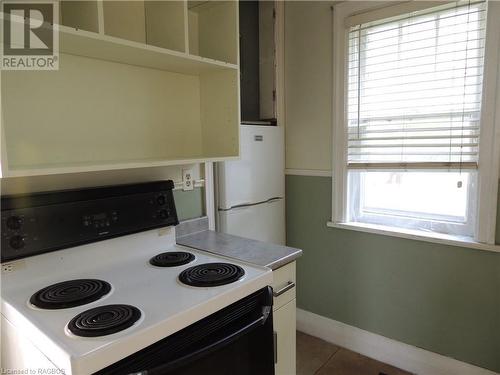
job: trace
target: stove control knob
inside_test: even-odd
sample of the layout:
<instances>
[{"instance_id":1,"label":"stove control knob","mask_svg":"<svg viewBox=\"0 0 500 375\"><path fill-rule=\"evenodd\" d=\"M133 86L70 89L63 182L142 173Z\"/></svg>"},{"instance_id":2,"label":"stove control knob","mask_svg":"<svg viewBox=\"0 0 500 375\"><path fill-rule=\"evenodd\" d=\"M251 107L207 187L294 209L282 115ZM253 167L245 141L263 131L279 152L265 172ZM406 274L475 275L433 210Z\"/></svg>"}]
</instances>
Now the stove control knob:
<instances>
[{"instance_id":1,"label":"stove control knob","mask_svg":"<svg viewBox=\"0 0 500 375\"><path fill-rule=\"evenodd\" d=\"M20 250L20 249L24 248L25 244L25 238L19 235L18 235L11 237L10 242L9 242L11 247L16 250Z\"/></svg>"},{"instance_id":2,"label":"stove control knob","mask_svg":"<svg viewBox=\"0 0 500 375\"><path fill-rule=\"evenodd\" d=\"M166 203L166 200L164 195L161 195L157 197L157 201L158 205L162 206L163 205Z\"/></svg>"},{"instance_id":3,"label":"stove control knob","mask_svg":"<svg viewBox=\"0 0 500 375\"><path fill-rule=\"evenodd\" d=\"M13 230L17 230L21 228L22 224L22 219L18 216L10 216L7 220L6 224L9 229Z\"/></svg>"},{"instance_id":4,"label":"stove control knob","mask_svg":"<svg viewBox=\"0 0 500 375\"><path fill-rule=\"evenodd\" d=\"M168 214L167 210L160 210L159 213L160 218L164 219L167 218Z\"/></svg>"}]
</instances>

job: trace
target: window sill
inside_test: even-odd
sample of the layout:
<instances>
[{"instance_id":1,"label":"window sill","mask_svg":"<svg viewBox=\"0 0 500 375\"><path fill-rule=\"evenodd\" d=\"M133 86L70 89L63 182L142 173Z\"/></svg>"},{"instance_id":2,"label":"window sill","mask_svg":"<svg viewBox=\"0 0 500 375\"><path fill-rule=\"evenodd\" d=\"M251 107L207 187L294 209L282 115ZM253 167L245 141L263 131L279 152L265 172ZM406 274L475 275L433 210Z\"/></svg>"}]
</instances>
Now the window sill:
<instances>
[{"instance_id":1,"label":"window sill","mask_svg":"<svg viewBox=\"0 0 500 375\"><path fill-rule=\"evenodd\" d=\"M397 228L380 225L362 223L348 222L339 223L327 222L328 227L352 230L369 233L385 235L395 237L435 243L448 245L475 249L496 252L500 252L500 245L486 244L474 241L470 238L450 235L426 232L415 230L401 228Z\"/></svg>"}]
</instances>

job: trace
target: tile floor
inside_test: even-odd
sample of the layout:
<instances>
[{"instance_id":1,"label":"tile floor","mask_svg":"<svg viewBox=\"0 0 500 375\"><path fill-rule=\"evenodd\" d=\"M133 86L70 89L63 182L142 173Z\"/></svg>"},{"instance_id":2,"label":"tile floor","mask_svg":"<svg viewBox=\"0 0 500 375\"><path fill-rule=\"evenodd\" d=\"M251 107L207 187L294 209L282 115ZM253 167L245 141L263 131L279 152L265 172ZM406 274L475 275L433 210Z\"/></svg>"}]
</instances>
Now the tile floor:
<instances>
[{"instance_id":1,"label":"tile floor","mask_svg":"<svg viewBox=\"0 0 500 375\"><path fill-rule=\"evenodd\" d=\"M297 332L297 375L409 375L410 373L381 362L379 362L351 351L329 343L301 332Z\"/></svg>"}]
</instances>

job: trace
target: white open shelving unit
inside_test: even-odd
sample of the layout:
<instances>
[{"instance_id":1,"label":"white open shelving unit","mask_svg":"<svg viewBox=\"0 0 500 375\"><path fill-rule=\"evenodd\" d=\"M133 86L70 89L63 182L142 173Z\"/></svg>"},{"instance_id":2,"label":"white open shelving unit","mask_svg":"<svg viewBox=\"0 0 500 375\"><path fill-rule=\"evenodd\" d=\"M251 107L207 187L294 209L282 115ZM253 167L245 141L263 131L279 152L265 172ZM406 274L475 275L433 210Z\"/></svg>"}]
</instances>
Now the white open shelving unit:
<instances>
[{"instance_id":1,"label":"white open shelving unit","mask_svg":"<svg viewBox=\"0 0 500 375\"><path fill-rule=\"evenodd\" d=\"M233 159L239 156L239 124L238 3L233 1L76 1L60 1L60 58L58 71L2 71L2 177L9 177L182 164Z\"/></svg>"}]
</instances>

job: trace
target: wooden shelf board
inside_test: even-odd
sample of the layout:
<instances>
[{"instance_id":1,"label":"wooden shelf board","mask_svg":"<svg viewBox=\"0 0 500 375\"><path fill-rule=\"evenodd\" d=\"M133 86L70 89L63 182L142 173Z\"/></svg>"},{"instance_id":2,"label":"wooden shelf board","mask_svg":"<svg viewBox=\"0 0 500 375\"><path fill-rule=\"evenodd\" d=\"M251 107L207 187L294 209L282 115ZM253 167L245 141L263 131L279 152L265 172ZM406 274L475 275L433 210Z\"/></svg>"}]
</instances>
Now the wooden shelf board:
<instances>
[{"instance_id":1,"label":"wooden shelf board","mask_svg":"<svg viewBox=\"0 0 500 375\"><path fill-rule=\"evenodd\" d=\"M235 160L239 159L239 156L206 157L198 156L193 158L175 159L166 160L156 159L133 160L113 163L114 162L94 164L90 163L85 163L70 165L45 165L37 167L32 166L25 168L12 168L8 170L2 171L2 177L19 177L43 175L48 175L72 173L91 172L110 170L158 167L180 165L195 164L207 162L217 162Z\"/></svg>"},{"instance_id":2,"label":"wooden shelf board","mask_svg":"<svg viewBox=\"0 0 500 375\"><path fill-rule=\"evenodd\" d=\"M203 11L211 7L218 5L219 1L210 1L204 0L206 1L188 1L188 10L198 12Z\"/></svg>"},{"instance_id":3,"label":"wooden shelf board","mask_svg":"<svg viewBox=\"0 0 500 375\"><path fill-rule=\"evenodd\" d=\"M59 26L60 36L60 52L63 53L115 62L185 74L198 75L208 72L220 70L233 70L238 69L237 65L175 51L109 36L72 28L65 26Z\"/></svg>"}]
</instances>

